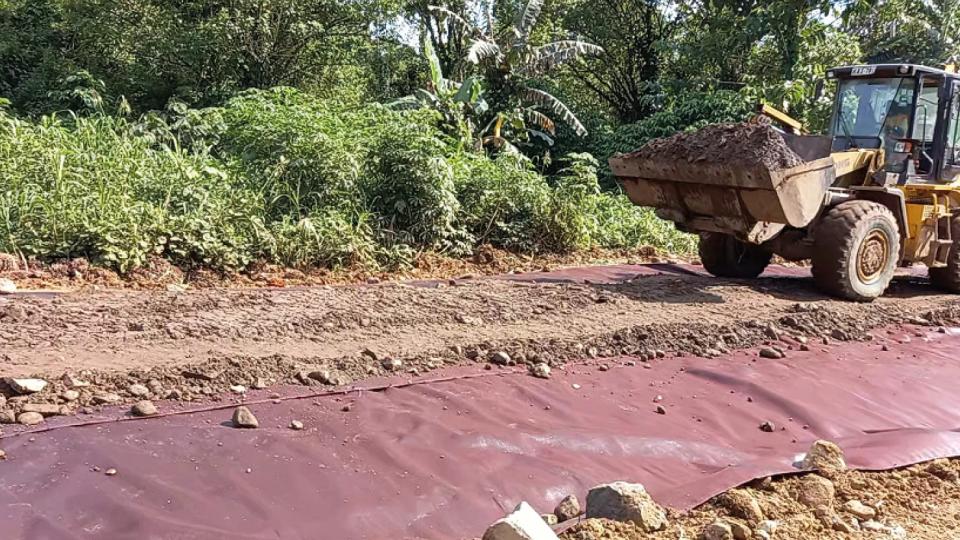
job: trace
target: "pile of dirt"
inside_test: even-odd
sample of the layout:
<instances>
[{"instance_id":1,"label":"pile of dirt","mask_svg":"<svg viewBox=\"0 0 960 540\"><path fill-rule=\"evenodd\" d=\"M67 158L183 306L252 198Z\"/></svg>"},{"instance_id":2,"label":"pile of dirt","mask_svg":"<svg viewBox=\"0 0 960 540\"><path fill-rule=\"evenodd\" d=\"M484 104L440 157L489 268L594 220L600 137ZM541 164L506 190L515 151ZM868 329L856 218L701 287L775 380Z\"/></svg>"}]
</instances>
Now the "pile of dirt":
<instances>
[{"instance_id":1,"label":"pile of dirt","mask_svg":"<svg viewBox=\"0 0 960 540\"><path fill-rule=\"evenodd\" d=\"M738 530L752 532L749 538L771 538L777 540L844 539L854 538L889 539L921 538L927 540L953 540L960 534L960 460L938 460L904 469L884 472L843 472L829 479L813 474L760 480L717 497L688 513L670 512L666 529L653 533L644 533L632 524L593 519L584 520L561 534L561 540L662 540L682 538L701 538L710 526L719 522ZM749 502L749 507L760 511L755 515L744 511L744 505L730 502ZM816 491L821 497L809 496ZM723 530L722 524L714 530Z\"/></svg>"},{"instance_id":2,"label":"pile of dirt","mask_svg":"<svg viewBox=\"0 0 960 540\"><path fill-rule=\"evenodd\" d=\"M709 163L748 167L762 166L774 170L788 169L804 163L803 159L788 147L782 135L770 125L763 123L735 123L710 125L700 130L691 132L682 132L666 138L653 140L627 156L633 158L642 159L679 161L691 163Z\"/></svg>"}]
</instances>

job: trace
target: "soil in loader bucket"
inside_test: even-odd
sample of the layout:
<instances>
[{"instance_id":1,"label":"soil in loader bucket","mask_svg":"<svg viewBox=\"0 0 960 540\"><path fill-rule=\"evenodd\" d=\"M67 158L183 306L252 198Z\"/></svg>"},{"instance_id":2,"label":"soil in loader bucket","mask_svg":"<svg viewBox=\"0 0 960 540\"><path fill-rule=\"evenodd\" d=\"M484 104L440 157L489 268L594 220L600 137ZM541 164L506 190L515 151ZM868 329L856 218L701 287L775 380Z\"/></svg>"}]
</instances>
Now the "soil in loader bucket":
<instances>
[{"instance_id":1,"label":"soil in loader bucket","mask_svg":"<svg viewBox=\"0 0 960 540\"><path fill-rule=\"evenodd\" d=\"M679 133L669 137L653 140L625 157L639 159L653 159L683 161L690 163L711 163L752 168L759 166L772 170L788 169L803 164L804 160L788 146L781 133L768 124L762 123L738 123L710 125L698 131Z\"/></svg>"}]
</instances>

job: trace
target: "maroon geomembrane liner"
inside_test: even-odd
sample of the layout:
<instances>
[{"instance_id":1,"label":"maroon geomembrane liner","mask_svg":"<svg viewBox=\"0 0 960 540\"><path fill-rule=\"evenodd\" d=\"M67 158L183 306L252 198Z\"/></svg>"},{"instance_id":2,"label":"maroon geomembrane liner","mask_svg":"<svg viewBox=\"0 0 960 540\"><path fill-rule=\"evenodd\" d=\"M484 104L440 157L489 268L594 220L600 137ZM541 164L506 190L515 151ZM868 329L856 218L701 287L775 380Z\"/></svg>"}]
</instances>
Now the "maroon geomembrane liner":
<instances>
[{"instance_id":1,"label":"maroon geomembrane liner","mask_svg":"<svg viewBox=\"0 0 960 540\"><path fill-rule=\"evenodd\" d=\"M753 352L738 352L725 357L666 359L629 368L614 360L606 373L591 365L568 366L546 381L518 372L458 368L406 386L383 387L383 380L363 383L369 389L298 399L304 387L284 387L282 403L265 399L270 392L251 392L247 398L262 427L252 431L227 427L232 410L221 403L194 404L157 403L166 417L127 420L125 409L107 409L97 415L50 419L42 429L24 432L8 426L0 444L9 458L0 463L0 539L394 539L409 538L450 539L480 536L486 526L523 499L545 512L568 493L583 496L592 485L615 480L641 481L661 504L687 509L726 489L758 477L794 471L794 463L814 439L825 438L841 444L852 467L877 470L960 454L960 401L954 383L960 379L960 334L950 332L890 345L886 353L877 342L812 347L812 352L790 352L784 360L762 360ZM774 422L777 431L765 434L757 427L764 421ZM294 418L307 427L297 432L287 427ZM586 279L621 279L598 272ZM667 414L655 413L657 395Z\"/></svg>"}]
</instances>

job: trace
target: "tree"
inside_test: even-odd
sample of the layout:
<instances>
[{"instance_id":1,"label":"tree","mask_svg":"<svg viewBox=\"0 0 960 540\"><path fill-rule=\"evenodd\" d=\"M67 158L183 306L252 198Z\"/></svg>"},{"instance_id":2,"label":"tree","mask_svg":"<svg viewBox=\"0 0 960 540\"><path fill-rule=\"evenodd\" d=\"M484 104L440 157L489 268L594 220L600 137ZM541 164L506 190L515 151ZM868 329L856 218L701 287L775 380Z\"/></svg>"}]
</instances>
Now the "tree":
<instances>
[{"instance_id":1,"label":"tree","mask_svg":"<svg viewBox=\"0 0 960 540\"><path fill-rule=\"evenodd\" d=\"M511 24L502 26L491 3L488 7L484 24L479 26L443 8L435 7L436 11L447 14L465 28L472 37L466 58L469 62L482 70L488 101L495 112L485 128L485 142L498 147L503 145L511 135L520 140L534 136L552 145L556 127L553 116L570 126L577 135L584 136L587 130L570 109L559 98L536 86L536 79L557 68L588 55L594 55L603 52L599 46L572 38L555 41L541 45L533 45L531 35L542 11L544 0L529 0L519 8Z\"/></svg>"},{"instance_id":2,"label":"tree","mask_svg":"<svg viewBox=\"0 0 960 540\"><path fill-rule=\"evenodd\" d=\"M874 61L900 61L935 65L957 61L960 57L960 0L860 0L850 4L843 14L844 26L859 38L868 57Z\"/></svg>"},{"instance_id":3,"label":"tree","mask_svg":"<svg viewBox=\"0 0 960 540\"><path fill-rule=\"evenodd\" d=\"M663 66L664 55L679 24L677 15L668 15L662 0L579 0L568 10L564 20L565 27L602 47L605 52L596 59L585 63L572 63L568 69L583 85L609 107L621 122L634 122L646 117L657 109L653 95L657 94Z\"/></svg>"}]
</instances>

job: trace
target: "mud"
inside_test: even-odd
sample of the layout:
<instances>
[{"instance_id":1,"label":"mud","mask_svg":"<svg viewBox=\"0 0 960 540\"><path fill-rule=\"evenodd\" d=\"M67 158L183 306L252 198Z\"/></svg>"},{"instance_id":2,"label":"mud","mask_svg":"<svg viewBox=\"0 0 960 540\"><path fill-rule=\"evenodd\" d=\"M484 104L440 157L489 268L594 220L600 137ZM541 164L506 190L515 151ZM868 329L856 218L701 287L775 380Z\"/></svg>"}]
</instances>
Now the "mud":
<instances>
[{"instance_id":1,"label":"mud","mask_svg":"<svg viewBox=\"0 0 960 540\"><path fill-rule=\"evenodd\" d=\"M870 539L913 538L928 540L954 540L960 532L960 460L939 460L899 470L880 472L846 472L833 479L835 496L826 507L812 508L798 502L795 495L810 475L761 480L736 491L757 501L765 519L777 522L773 539L788 540L864 538ZM704 528L718 518L752 525L736 515L721 496L689 513L669 513L669 526L664 530L653 534L641 533L634 525L603 520L586 520L575 525L560 536L562 540L661 540L681 538L697 538ZM858 501L878 511L873 521L883 528L875 531L866 530L843 509L843 503L853 500ZM835 518L851 525L851 532L836 531Z\"/></svg>"},{"instance_id":2,"label":"mud","mask_svg":"<svg viewBox=\"0 0 960 540\"><path fill-rule=\"evenodd\" d=\"M810 279L762 279L748 284L722 281L693 274L640 277L624 283L538 283L485 280L442 282L435 289L388 282L370 286L331 286L283 289L168 291L121 291L0 299L0 377L35 375L52 382L41 394L15 398L9 388L0 388L9 398L6 407L17 410L25 403L63 403L66 412L78 412L99 402L98 395L111 391L130 404L145 397L129 388L136 383L150 388L149 398L192 400L221 395L233 386L256 387L278 384L339 385L392 372L417 377L443 366L478 363L500 370L489 362L497 352L507 353L509 364L563 363L627 355L654 362L680 354L715 356L732 349L771 343L784 351L820 345L823 340L886 339L869 333L872 329L907 322L942 326L960 321L960 309L954 297L933 294L926 283L900 278L888 296L868 306L830 300L816 292ZM76 388L80 398L68 402L62 395L77 379L89 385Z\"/></svg>"},{"instance_id":3,"label":"mud","mask_svg":"<svg viewBox=\"0 0 960 540\"><path fill-rule=\"evenodd\" d=\"M781 135L770 124L760 123L712 124L695 132L682 132L666 138L652 140L642 147L627 156L642 159L664 159L697 163L724 164L733 166L752 167L760 166L774 170L787 169L805 163L794 151L789 148Z\"/></svg>"}]
</instances>

